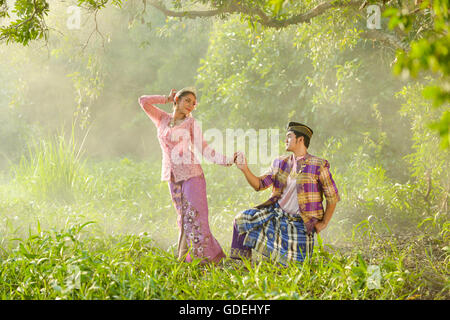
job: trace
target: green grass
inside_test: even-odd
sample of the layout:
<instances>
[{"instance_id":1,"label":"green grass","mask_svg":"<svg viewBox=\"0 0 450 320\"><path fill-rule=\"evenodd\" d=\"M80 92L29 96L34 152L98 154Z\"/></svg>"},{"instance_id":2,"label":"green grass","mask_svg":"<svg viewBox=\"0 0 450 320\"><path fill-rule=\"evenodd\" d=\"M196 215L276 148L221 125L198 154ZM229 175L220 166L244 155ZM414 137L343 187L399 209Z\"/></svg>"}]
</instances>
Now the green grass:
<instances>
[{"instance_id":1,"label":"green grass","mask_svg":"<svg viewBox=\"0 0 450 320\"><path fill-rule=\"evenodd\" d=\"M36 198L46 200L53 200L70 201L74 200L74 191L77 187L77 181L85 179L84 170L84 161L81 160L81 154L80 149L76 146L73 133L68 142L63 135L54 139L34 141L28 145L28 155L23 155L19 163L12 167L16 180L23 186Z\"/></svg>"},{"instance_id":2,"label":"green grass","mask_svg":"<svg viewBox=\"0 0 450 320\"><path fill-rule=\"evenodd\" d=\"M405 226L401 234L396 233L375 214L354 224L356 217L346 216L346 208L355 207L343 198L329 226L316 243L313 256L301 265L280 266L258 256L252 261L236 264L227 262L217 265L202 265L197 261L191 264L178 262L174 254L177 238L176 215L166 182L160 182L160 164L124 159L96 162L80 160L72 144L57 139L51 145L43 143L30 150L29 156L13 169L11 177L2 172L0 187L0 299L449 299L449 224L430 219L425 219L419 229L418 225ZM271 192L254 193L237 169L204 164L209 204L209 219L212 232L227 253L231 245L232 224L235 214L265 200Z\"/></svg>"},{"instance_id":3,"label":"green grass","mask_svg":"<svg viewBox=\"0 0 450 320\"><path fill-rule=\"evenodd\" d=\"M413 297L421 289L414 284L420 275L411 273L392 255L385 256L379 265L381 276L379 288L371 289L367 286L370 275L366 262L360 253L353 252L345 256L338 253L330 254L319 246L312 258L301 265L279 266L265 259L251 262L246 260L240 265L226 263L217 265L200 265L198 260L191 264L178 262L172 254L157 247L148 235L97 236L89 221L83 224L68 224L61 230L41 231L39 226L24 239L10 239L16 246L1 253L0 294L3 299L401 299Z\"/></svg>"}]
</instances>

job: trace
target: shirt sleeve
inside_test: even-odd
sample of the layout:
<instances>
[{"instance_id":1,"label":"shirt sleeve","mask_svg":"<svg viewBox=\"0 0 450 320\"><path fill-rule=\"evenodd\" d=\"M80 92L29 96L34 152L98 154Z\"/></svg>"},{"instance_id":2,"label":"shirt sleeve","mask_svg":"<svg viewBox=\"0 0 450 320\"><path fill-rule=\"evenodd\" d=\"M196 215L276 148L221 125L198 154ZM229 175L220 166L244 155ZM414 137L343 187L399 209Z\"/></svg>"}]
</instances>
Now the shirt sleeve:
<instances>
[{"instance_id":1,"label":"shirt sleeve","mask_svg":"<svg viewBox=\"0 0 450 320\"><path fill-rule=\"evenodd\" d=\"M139 104L156 126L159 126L161 120L167 113L164 111L153 105L154 104L164 104L165 102L165 98L164 96L156 95L144 95L139 98Z\"/></svg>"},{"instance_id":2,"label":"shirt sleeve","mask_svg":"<svg viewBox=\"0 0 450 320\"><path fill-rule=\"evenodd\" d=\"M330 166L328 161L326 159L324 163L320 168L319 171L319 184L328 203L336 203L341 200L340 199L336 185L329 170Z\"/></svg>"},{"instance_id":3,"label":"shirt sleeve","mask_svg":"<svg viewBox=\"0 0 450 320\"><path fill-rule=\"evenodd\" d=\"M195 147L202 155L204 157L209 161L213 163L225 166L231 166L233 163L233 158L224 155L218 152L208 145L203 136L202 130L193 117L192 119L191 136L193 140L193 143Z\"/></svg>"},{"instance_id":4,"label":"shirt sleeve","mask_svg":"<svg viewBox=\"0 0 450 320\"><path fill-rule=\"evenodd\" d=\"M273 185L277 171L277 159L275 159L270 167L262 176L258 177L260 181L259 189L257 191L265 190L266 189L272 185Z\"/></svg>"}]
</instances>

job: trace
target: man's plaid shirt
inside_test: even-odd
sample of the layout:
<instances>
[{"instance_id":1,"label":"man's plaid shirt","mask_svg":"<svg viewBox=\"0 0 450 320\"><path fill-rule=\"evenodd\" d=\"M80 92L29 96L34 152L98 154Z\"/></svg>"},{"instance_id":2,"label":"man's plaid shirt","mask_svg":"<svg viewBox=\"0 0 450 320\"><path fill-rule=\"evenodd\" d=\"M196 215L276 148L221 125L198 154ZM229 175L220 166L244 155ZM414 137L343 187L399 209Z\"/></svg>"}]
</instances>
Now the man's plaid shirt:
<instances>
[{"instance_id":1,"label":"man's plaid shirt","mask_svg":"<svg viewBox=\"0 0 450 320\"><path fill-rule=\"evenodd\" d=\"M309 154L302 159L298 160L297 167L297 192L300 215L304 222L308 233L313 232L315 223L323 218L324 210L322 203L324 195L329 204L335 203L341 200L335 183L329 170L330 166L328 161ZM265 202L255 208L261 208L275 203L279 200L284 189L295 160L294 154L277 157L273 162L269 170L263 175L259 177L260 181L260 185L258 191L266 189L271 186L273 186L271 197Z\"/></svg>"}]
</instances>

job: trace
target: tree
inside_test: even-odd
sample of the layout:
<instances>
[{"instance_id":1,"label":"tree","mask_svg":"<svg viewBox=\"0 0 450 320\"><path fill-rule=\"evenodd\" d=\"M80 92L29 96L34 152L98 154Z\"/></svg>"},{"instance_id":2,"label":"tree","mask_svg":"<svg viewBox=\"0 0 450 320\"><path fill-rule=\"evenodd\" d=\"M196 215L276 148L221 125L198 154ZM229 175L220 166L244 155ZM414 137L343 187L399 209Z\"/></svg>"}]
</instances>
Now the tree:
<instances>
[{"instance_id":1,"label":"tree","mask_svg":"<svg viewBox=\"0 0 450 320\"><path fill-rule=\"evenodd\" d=\"M214 17L226 18L233 14L238 14L252 25L258 24L271 28L284 28L290 25L296 25L304 23L309 23L316 17L328 13L332 10L338 10L344 14L349 13L360 16L364 21L367 13L365 9L369 1L357 0L337 0L333 1L321 0L298 1L268 0L190 0L186 1L176 0L170 1L173 8L169 9L164 1L148 0L142 0L143 13L149 5L159 10L167 16L183 19ZM0 40L11 42L17 42L26 45L29 41L48 37L48 28L45 22L45 18L49 11L49 5L47 0L16 0L14 7L19 18L0 29ZM393 34L377 30L363 32L361 36L370 39L388 43L395 47L403 47L402 41ZM114 6L121 7L123 0L77 0L77 4L90 11L97 12L109 4ZM0 18L9 17L6 0L0 0ZM387 1L370 1L372 3L378 3L384 8ZM388 1L394 5L398 6L397 1Z\"/></svg>"},{"instance_id":2,"label":"tree","mask_svg":"<svg viewBox=\"0 0 450 320\"><path fill-rule=\"evenodd\" d=\"M432 22L431 26L423 36L417 39L412 40L410 46L411 50L399 50L397 54L397 62L394 67L394 71L397 75L401 75L405 78L411 77L416 78L420 71L435 73L436 77L435 84L426 87L423 91L423 95L428 99L432 100L434 107L448 106L450 99L450 36L449 21L450 9L448 0L426 0L421 2L417 10L423 10ZM395 8L391 8L386 12L386 16L391 17L390 22L390 28L398 27L405 31L410 31L417 17L408 12L403 11ZM439 121L433 122L430 126L439 132L441 137L441 146L444 148L450 148L450 112L448 109L443 112Z\"/></svg>"},{"instance_id":3,"label":"tree","mask_svg":"<svg viewBox=\"0 0 450 320\"><path fill-rule=\"evenodd\" d=\"M258 25L267 28L281 29L293 25L309 24L316 18L336 12L343 17L356 16L361 28L366 21L369 5L377 5L385 12L390 28L373 29L359 28L358 32L360 38L374 41L397 51L397 62L394 67L394 71L405 76L407 70L413 77L420 69L434 71L441 84L425 88L424 94L433 100L436 106L447 105L450 100L450 93L448 77L448 62L450 43L448 29L448 0L401 1L351 0L336 0L332 1L322 0L295 1L289 0L174 0L170 1L142 0L142 14L146 11L148 5L160 11L168 17L183 19L208 18L215 17L226 19L236 14L253 28ZM49 29L44 21L50 10L48 0L16 0L14 7L18 19L8 23L0 28L0 41L15 42L27 45L30 41L38 39L48 39ZM96 14L109 4L120 8L123 0L77 0L77 4ZM449 138L450 114L446 110L438 123L433 124L434 129L439 131L442 139L442 146L449 147ZM9 18L6 0L0 0L0 18ZM135 17L143 19L143 15Z\"/></svg>"}]
</instances>

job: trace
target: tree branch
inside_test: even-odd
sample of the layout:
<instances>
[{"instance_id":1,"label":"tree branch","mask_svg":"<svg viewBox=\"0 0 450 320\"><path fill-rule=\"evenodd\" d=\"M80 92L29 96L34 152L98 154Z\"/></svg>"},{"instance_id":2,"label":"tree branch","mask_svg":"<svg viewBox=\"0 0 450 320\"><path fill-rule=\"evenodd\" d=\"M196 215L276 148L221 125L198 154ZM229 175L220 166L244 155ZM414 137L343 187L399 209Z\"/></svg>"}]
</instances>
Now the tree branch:
<instances>
[{"instance_id":1,"label":"tree branch","mask_svg":"<svg viewBox=\"0 0 450 320\"><path fill-rule=\"evenodd\" d=\"M361 33L360 36L361 38L369 40L377 41L381 42L386 43L392 46L396 49L401 49L407 51L410 49L408 45L403 43L400 39L393 35L374 29L375 30L369 30Z\"/></svg>"},{"instance_id":2,"label":"tree branch","mask_svg":"<svg viewBox=\"0 0 450 320\"><path fill-rule=\"evenodd\" d=\"M10 27L8 26L7 28L11 30L16 30L33 20L35 18L37 11L37 5L35 0L33 0L33 11L31 16L19 23L15 25ZM4 41L3 40L8 38L10 36L7 34L5 34L0 37L0 41Z\"/></svg>"},{"instance_id":3,"label":"tree branch","mask_svg":"<svg viewBox=\"0 0 450 320\"><path fill-rule=\"evenodd\" d=\"M97 19L97 15L99 11L97 8L94 12L94 17L95 27L90 34L86 42L83 46L81 51L84 52L84 51L88 44L91 38L94 33L95 32L101 36L102 40L102 44L103 50L105 47L105 40L103 34L99 31Z\"/></svg>"},{"instance_id":4,"label":"tree branch","mask_svg":"<svg viewBox=\"0 0 450 320\"><path fill-rule=\"evenodd\" d=\"M228 5L223 7L211 10L197 11L175 11L167 9L160 1L153 0L148 3L167 16L174 17L194 18L201 17L210 17L222 14L227 14L239 13L260 18L258 21L263 26L280 29L292 25L304 23L310 23L312 19L323 14L331 9L342 8L351 8L361 12L367 1L360 0L340 1L326 1L319 4L305 13L294 15L284 20L269 16L260 8L256 7L250 7L243 5L241 1L229 1ZM390 45L397 49L409 50L408 46L402 43L400 39L391 34L382 32L378 30L369 30L360 34L361 38L370 40L379 41Z\"/></svg>"},{"instance_id":5,"label":"tree branch","mask_svg":"<svg viewBox=\"0 0 450 320\"><path fill-rule=\"evenodd\" d=\"M28 18L24 20L19 23L17 23L20 19L12 23L14 25L8 25L2 28L0 35L0 42L6 40L7 44L13 38L15 42L21 42L24 44L28 43L28 41L36 39L35 37L27 38L23 35L24 31L20 29L24 27L28 24L34 22L38 24L41 32L41 36L47 41L48 28L43 17L43 13L46 7L40 8L36 0L32 0L33 9L31 14ZM18 36L18 32L21 36L21 40L18 41L14 38ZM2 3L2 11L3 9L7 10L8 8L5 4L4 8ZM25 31L29 31L29 27ZM45 1L44 4L48 4Z\"/></svg>"},{"instance_id":6,"label":"tree branch","mask_svg":"<svg viewBox=\"0 0 450 320\"><path fill-rule=\"evenodd\" d=\"M213 10L193 11L175 11L167 9L160 1L153 0L148 3L167 16L174 17L196 18L199 17L210 17L228 13L241 13L252 16L256 16L260 18L259 24L269 27L282 28L294 24L306 23L311 21L315 17L321 15L330 9L335 8L343 8L348 7L359 8L364 1L360 0L336 1L324 2L318 5L309 11L308 12L296 15L284 20L269 16L260 8L256 7L250 7L243 5L241 1L229 1L227 5Z\"/></svg>"},{"instance_id":7,"label":"tree branch","mask_svg":"<svg viewBox=\"0 0 450 320\"><path fill-rule=\"evenodd\" d=\"M225 13L231 13L233 12L228 9L228 7L224 7L213 10L201 11L175 11L167 9L160 1L156 1L152 0L154 1L149 1L149 4L159 10L164 14L167 16L174 17L196 18L199 17L210 17L218 15Z\"/></svg>"},{"instance_id":8,"label":"tree branch","mask_svg":"<svg viewBox=\"0 0 450 320\"><path fill-rule=\"evenodd\" d=\"M293 24L308 23L315 17L319 16L323 14L327 11L331 9L338 8L359 8L363 1L357 0L352 1L342 1L328 2L324 2L318 5L307 12L302 14L295 15L285 20L280 20L272 18L271 23L274 27L278 28L282 28Z\"/></svg>"}]
</instances>

